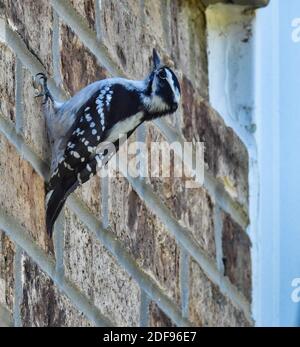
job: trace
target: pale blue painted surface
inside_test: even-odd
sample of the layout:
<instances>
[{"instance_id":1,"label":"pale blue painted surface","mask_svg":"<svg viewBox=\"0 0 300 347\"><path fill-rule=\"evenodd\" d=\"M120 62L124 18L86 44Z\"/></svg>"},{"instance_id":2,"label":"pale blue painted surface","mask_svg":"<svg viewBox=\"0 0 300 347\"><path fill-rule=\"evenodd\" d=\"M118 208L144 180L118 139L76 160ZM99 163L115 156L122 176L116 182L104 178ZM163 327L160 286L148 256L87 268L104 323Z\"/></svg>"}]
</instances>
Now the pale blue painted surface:
<instances>
[{"instance_id":1,"label":"pale blue painted surface","mask_svg":"<svg viewBox=\"0 0 300 347\"><path fill-rule=\"evenodd\" d=\"M296 43L292 41L292 22L294 18L300 18L300 0L272 0L267 8L259 10L257 16L256 31L256 118L258 129L256 136L258 152L260 190L259 213L259 228L257 232L256 242L254 246L258 248L257 257L253 264L259 268L255 282L260 290L255 290L254 303L254 314L258 325L300 326L300 303L295 303L291 300L292 288L291 283L293 279L300 276L300 122L300 42Z\"/></svg>"},{"instance_id":2,"label":"pale blue painted surface","mask_svg":"<svg viewBox=\"0 0 300 347\"><path fill-rule=\"evenodd\" d=\"M280 208L281 220L280 224L281 236L280 249L281 247L281 289L280 293L281 303L280 307L281 317L281 324L291 324L300 326L299 314L300 312L300 303L293 303L290 298L291 294L291 282L293 278L300 277L300 154L300 85L299 81L300 77L300 42L296 43L291 39L291 23L294 18L300 18L300 1L292 0L281 2L279 10L280 16L280 100L280 178Z\"/></svg>"}]
</instances>

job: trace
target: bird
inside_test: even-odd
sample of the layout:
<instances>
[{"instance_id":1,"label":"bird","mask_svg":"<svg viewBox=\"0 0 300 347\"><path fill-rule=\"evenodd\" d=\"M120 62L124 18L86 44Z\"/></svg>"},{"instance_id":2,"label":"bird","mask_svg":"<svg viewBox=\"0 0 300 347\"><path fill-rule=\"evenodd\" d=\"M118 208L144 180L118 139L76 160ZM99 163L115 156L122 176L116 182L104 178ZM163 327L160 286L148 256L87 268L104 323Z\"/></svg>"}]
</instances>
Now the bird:
<instances>
[{"instance_id":1,"label":"bird","mask_svg":"<svg viewBox=\"0 0 300 347\"><path fill-rule=\"evenodd\" d=\"M109 150L108 146L102 144L113 144L116 152L119 147L119 138L121 134L130 136L140 124L175 112L178 108L181 95L180 84L173 70L162 62L157 51L153 48L151 70L143 80L132 80L120 77L114 77L100 80L86 86L65 102L60 102L53 97L47 85L47 77L43 72L36 75L42 86L42 92L35 96L43 96L43 111L46 121L46 125L52 153L50 172L50 179L45 184L47 196L46 201L46 231L51 239L55 222L63 207L67 198L79 185L83 184L96 174L97 168L106 164L115 152Z\"/></svg>"}]
</instances>

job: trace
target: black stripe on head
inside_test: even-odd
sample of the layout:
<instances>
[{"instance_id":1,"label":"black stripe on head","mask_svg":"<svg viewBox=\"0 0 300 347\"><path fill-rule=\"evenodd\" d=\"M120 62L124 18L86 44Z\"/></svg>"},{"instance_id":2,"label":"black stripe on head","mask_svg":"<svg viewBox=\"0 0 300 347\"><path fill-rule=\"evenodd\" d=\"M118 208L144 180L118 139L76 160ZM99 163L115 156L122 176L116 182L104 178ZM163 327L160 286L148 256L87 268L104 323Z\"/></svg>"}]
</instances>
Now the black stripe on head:
<instances>
[{"instance_id":1,"label":"black stripe on head","mask_svg":"<svg viewBox=\"0 0 300 347\"><path fill-rule=\"evenodd\" d=\"M179 82L175 74L169 67L165 66L164 68L168 70L171 73L174 86L178 88L176 89L178 89L180 94L181 94L181 91Z\"/></svg>"},{"instance_id":2,"label":"black stripe on head","mask_svg":"<svg viewBox=\"0 0 300 347\"><path fill-rule=\"evenodd\" d=\"M177 104L180 98L180 88L178 80L176 76L172 70L166 66L164 66L155 72L157 84L156 88L155 93L161 97L165 103L169 106L169 110L171 111L175 110Z\"/></svg>"},{"instance_id":3,"label":"black stripe on head","mask_svg":"<svg viewBox=\"0 0 300 347\"><path fill-rule=\"evenodd\" d=\"M152 91L152 85L155 74L155 71L152 71L148 78L147 82L148 84L147 88L145 92L146 95L149 96L151 95Z\"/></svg>"}]
</instances>

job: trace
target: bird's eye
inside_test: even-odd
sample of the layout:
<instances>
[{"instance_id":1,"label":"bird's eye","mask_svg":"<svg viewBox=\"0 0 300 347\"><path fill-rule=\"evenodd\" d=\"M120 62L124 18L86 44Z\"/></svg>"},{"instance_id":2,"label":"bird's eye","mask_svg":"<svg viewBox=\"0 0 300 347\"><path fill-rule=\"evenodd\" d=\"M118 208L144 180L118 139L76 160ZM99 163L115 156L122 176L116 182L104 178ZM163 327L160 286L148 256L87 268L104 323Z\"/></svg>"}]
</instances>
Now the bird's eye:
<instances>
[{"instance_id":1,"label":"bird's eye","mask_svg":"<svg viewBox=\"0 0 300 347\"><path fill-rule=\"evenodd\" d=\"M158 72L158 77L161 79L166 79L167 77L166 71L163 69Z\"/></svg>"}]
</instances>

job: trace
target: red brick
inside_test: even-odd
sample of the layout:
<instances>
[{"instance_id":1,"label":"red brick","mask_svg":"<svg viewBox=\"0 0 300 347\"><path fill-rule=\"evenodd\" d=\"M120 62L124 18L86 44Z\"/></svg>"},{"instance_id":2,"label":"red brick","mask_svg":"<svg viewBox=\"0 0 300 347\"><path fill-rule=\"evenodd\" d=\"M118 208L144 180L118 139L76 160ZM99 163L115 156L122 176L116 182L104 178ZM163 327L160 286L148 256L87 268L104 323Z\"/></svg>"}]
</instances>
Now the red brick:
<instances>
[{"instance_id":1,"label":"red brick","mask_svg":"<svg viewBox=\"0 0 300 347\"><path fill-rule=\"evenodd\" d=\"M99 220L101 217L101 181L100 176L96 175L93 177L87 182L80 186L76 189L75 194L85 205L90 211L93 216L98 218Z\"/></svg>"},{"instance_id":2,"label":"red brick","mask_svg":"<svg viewBox=\"0 0 300 347\"><path fill-rule=\"evenodd\" d=\"M123 0L119 1L103 0L100 17L102 40L112 57L132 79L143 79L152 67L152 51L154 47L162 46L163 40L162 26L156 24L160 22L161 17L156 18L154 26L153 17L156 14L161 15L159 12L159 3L154 1L144 3L144 15L141 11L143 9L139 0Z\"/></svg>"},{"instance_id":3,"label":"red brick","mask_svg":"<svg viewBox=\"0 0 300 347\"><path fill-rule=\"evenodd\" d=\"M15 247L14 243L6 236L4 232L0 231L0 304L4 305L13 311L14 295L14 267Z\"/></svg>"},{"instance_id":4,"label":"red brick","mask_svg":"<svg viewBox=\"0 0 300 347\"><path fill-rule=\"evenodd\" d=\"M150 212L144 203L130 186L125 178L119 176L110 179L109 192L110 226L112 230L141 267L163 288L166 294L173 298L176 302L180 302L179 275L179 258L180 250L175 240L168 232L164 226L152 212Z\"/></svg>"},{"instance_id":5,"label":"red brick","mask_svg":"<svg viewBox=\"0 0 300 347\"><path fill-rule=\"evenodd\" d=\"M172 327L176 327L175 323L159 308L155 302L151 302L149 306L149 327L163 327L167 328Z\"/></svg>"},{"instance_id":6,"label":"red brick","mask_svg":"<svg viewBox=\"0 0 300 347\"><path fill-rule=\"evenodd\" d=\"M46 0L33 1L29 0L17 1L4 0L5 12L9 22L21 37L30 51L34 54L47 70L49 74L52 74L52 35L53 13L50 1Z\"/></svg>"},{"instance_id":7,"label":"red brick","mask_svg":"<svg viewBox=\"0 0 300 347\"><path fill-rule=\"evenodd\" d=\"M220 181L233 199L247 208L248 204L248 155L246 147L235 133L232 128L227 127L221 117L210 107L208 103L199 98L191 83L187 78L183 78L182 91L183 119L183 135L189 141L195 140L205 142L204 159L210 173Z\"/></svg>"},{"instance_id":8,"label":"red brick","mask_svg":"<svg viewBox=\"0 0 300 347\"><path fill-rule=\"evenodd\" d=\"M249 301L251 301L252 292L251 281L251 242L248 235L246 233L238 224L233 221L230 215L223 213L223 229L222 236L223 256L223 260L225 272L225 275L229 277L230 281L246 296Z\"/></svg>"},{"instance_id":9,"label":"red brick","mask_svg":"<svg viewBox=\"0 0 300 347\"><path fill-rule=\"evenodd\" d=\"M195 89L196 89L200 96L206 99L208 98L208 81L206 35L206 19L201 5L198 0L173 0L170 2L171 10L171 49L172 51L171 56L174 61L177 68L182 70L185 74L193 83Z\"/></svg>"},{"instance_id":10,"label":"red brick","mask_svg":"<svg viewBox=\"0 0 300 347\"><path fill-rule=\"evenodd\" d=\"M194 188L188 188L189 179L182 170L182 177L174 177L174 161L182 162L177 156L170 162L170 177L162 177L161 173L159 177L151 177L151 166L155 165L159 168L159 164L154 161L154 158L151 158L151 147L152 143L160 143L165 142L164 138L154 126L150 124L146 126L148 130L147 139L147 144L149 160L149 181L155 193L168 208L176 220L185 227L189 229L192 235L201 248L214 260L216 255L214 235L214 205L208 193L203 187L197 186ZM171 149L167 144L166 149Z\"/></svg>"},{"instance_id":11,"label":"red brick","mask_svg":"<svg viewBox=\"0 0 300 347\"><path fill-rule=\"evenodd\" d=\"M48 138L46 125L45 118L42 112L42 102L41 98L35 98L35 90L33 86L32 81L33 76L31 74L27 69L23 69L23 133L25 141L34 151L41 159L50 163L50 148Z\"/></svg>"},{"instance_id":12,"label":"red brick","mask_svg":"<svg viewBox=\"0 0 300 347\"><path fill-rule=\"evenodd\" d=\"M89 28L95 30L95 1L93 0L83 0L85 1L79 0L70 0L70 2L79 15L81 15L87 22L89 26Z\"/></svg>"},{"instance_id":13,"label":"red brick","mask_svg":"<svg viewBox=\"0 0 300 347\"><path fill-rule=\"evenodd\" d=\"M25 228L37 243L41 247L47 251L52 249L53 245L49 240L45 228L45 198L44 181L34 170L29 163L22 159L13 146L9 144L5 137L0 135L0 175L5 183L0 185L0 207L9 215L15 217L20 224Z\"/></svg>"},{"instance_id":14,"label":"red brick","mask_svg":"<svg viewBox=\"0 0 300 347\"><path fill-rule=\"evenodd\" d=\"M73 95L87 85L95 81L106 78L108 74L106 70L98 64L96 57L88 50L73 31L67 26L63 24L61 27L61 71L65 89L72 95Z\"/></svg>"},{"instance_id":15,"label":"red brick","mask_svg":"<svg viewBox=\"0 0 300 347\"><path fill-rule=\"evenodd\" d=\"M79 327L92 325L73 305L66 296L61 293L54 285L52 280L28 257L24 254L23 269L23 297L21 305L21 315L22 325L25 327L61 327L74 326Z\"/></svg>"},{"instance_id":16,"label":"red brick","mask_svg":"<svg viewBox=\"0 0 300 347\"><path fill-rule=\"evenodd\" d=\"M65 250L64 259L66 276L75 283L78 288L85 293L88 298L99 308L101 312L118 325L123 326L137 326L139 322L140 290L136 283L117 262L116 260L106 249L87 229L74 214L67 210L66 215Z\"/></svg>"},{"instance_id":17,"label":"red brick","mask_svg":"<svg viewBox=\"0 0 300 347\"><path fill-rule=\"evenodd\" d=\"M16 59L15 55L8 47L1 43L0 44L0 77L1 75L0 92L1 97L0 104L0 115L5 117L5 118L15 122L15 77Z\"/></svg>"},{"instance_id":18,"label":"red brick","mask_svg":"<svg viewBox=\"0 0 300 347\"><path fill-rule=\"evenodd\" d=\"M192 260L190 268L190 297L189 310L190 314L189 318L195 325L203 327L238 327L251 326L254 322L249 322L242 311L233 305L233 303L225 296L221 293L219 287L213 284L210 280L204 273L196 262Z\"/></svg>"}]
</instances>

